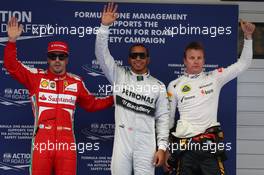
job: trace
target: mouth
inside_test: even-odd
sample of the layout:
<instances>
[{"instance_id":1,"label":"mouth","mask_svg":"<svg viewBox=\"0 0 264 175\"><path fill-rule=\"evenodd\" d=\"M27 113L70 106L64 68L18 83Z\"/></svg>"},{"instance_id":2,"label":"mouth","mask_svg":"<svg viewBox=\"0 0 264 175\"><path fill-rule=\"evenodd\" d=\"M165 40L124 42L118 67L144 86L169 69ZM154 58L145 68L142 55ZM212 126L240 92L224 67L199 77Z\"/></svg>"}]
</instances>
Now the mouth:
<instances>
[{"instance_id":1,"label":"mouth","mask_svg":"<svg viewBox=\"0 0 264 175\"><path fill-rule=\"evenodd\" d=\"M134 66L138 68L142 67L142 64L140 63L135 63Z\"/></svg>"},{"instance_id":2,"label":"mouth","mask_svg":"<svg viewBox=\"0 0 264 175\"><path fill-rule=\"evenodd\" d=\"M55 68L60 68L62 66L60 65L54 65Z\"/></svg>"}]
</instances>

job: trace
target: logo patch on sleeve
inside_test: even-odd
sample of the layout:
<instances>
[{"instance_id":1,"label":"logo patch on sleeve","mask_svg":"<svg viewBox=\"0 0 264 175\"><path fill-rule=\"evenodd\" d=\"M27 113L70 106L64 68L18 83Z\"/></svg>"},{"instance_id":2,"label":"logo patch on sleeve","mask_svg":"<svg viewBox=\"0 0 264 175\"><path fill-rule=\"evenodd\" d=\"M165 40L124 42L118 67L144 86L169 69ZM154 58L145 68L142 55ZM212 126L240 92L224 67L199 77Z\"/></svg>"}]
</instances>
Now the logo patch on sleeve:
<instances>
[{"instance_id":1,"label":"logo patch on sleeve","mask_svg":"<svg viewBox=\"0 0 264 175\"><path fill-rule=\"evenodd\" d=\"M169 98L172 97L173 94L171 92L167 92L167 95Z\"/></svg>"},{"instance_id":2,"label":"logo patch on sleeve","mask_svg":"<svg viewBox=\"0 0 264 175\"><path fill-rule=\"evenodd\" d=\"M223 71L223 68L219 68L216 70L220 73L224 72Z\"/></svg>"}]
</instances>

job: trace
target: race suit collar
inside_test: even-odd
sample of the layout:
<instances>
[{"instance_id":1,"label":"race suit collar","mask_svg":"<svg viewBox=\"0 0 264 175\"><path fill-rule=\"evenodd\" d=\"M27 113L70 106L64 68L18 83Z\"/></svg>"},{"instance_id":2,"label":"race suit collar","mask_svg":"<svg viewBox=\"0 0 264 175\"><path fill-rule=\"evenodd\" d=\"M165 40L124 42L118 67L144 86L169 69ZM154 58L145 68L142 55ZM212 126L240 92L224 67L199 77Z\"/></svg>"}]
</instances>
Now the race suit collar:
<instances>
[{"instance_id":1,"label":"race suit collar","mask_svg":"<svg viewBox=\"0 0 264 175\"><path fill-rule=\"evenodd\" d=\"M148 70L146 73L142 74L138 74L134 73L130 68L130 74L133 76L131 76L134 81L143 81L150 76L150 74Z\"/></svg>"},{"instance_id":2,"label":"race suit collar","mask_svg":"<svg viewBox=\"0 0 264 175\"><path fill-rule=\"evenodd\" d=\"M189 78L194 79L198 78L204 74L204 72L200 72L199 74L190 74L186 72L184 72L184 76Z\"/></svg>"},{"instance_id":3,"label":"race suit collar","mask_svg":"<svg viewBox=\"0 0 264 175\"><path fill-rule=\"evenodd\" d=\"M47 73L49 77L53 79L62 80L66 78L67 72L65 72L65 73L61 75L57 75L53 73L48 69L47 68Z\"/></svg>"}]
</instances>

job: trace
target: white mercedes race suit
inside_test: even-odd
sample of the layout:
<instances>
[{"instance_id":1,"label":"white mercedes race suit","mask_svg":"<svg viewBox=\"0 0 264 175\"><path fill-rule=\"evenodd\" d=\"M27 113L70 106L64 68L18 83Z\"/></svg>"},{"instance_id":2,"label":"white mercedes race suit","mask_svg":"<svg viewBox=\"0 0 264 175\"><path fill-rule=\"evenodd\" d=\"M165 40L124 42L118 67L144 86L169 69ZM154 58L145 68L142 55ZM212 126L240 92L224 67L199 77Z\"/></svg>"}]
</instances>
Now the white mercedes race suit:
<instances>
[{"instance_id":1,"label":"white mercedes race suit","mask_svg":"<svg viewBox=\"0 0 264 175\"><path fill-rule=\"evenodd\" d=\"M101 25L97 34L95 50L96 56L102 69L106 76L113 86L113 90L115 102L115 133L113 153L111 168L112 175L130 175L133 169L135 175L154 175L155 166L153 164L153 160L156 149L156 140L155 131L157 136L157 143L159 149L165 150L168 145L169 125L169 107L165 85L148 73L144 75L138 75L134 73L129 69L124 67L118 66L111 55L108 48L108 42L109 30L107 26Z\"/></svg>"},{"instance_id":2,"label":"white mercedes race suit","mask_svg":"<svg viewBox=\"0 0 264 175\"><path fill-rule=\"evenodd\" d=\"M175 110L177 106L178 107L180 118L177 123L176 132L172 134L180 138L186 138L194 136L205 132L205 130L213 126L220 125L217 121L217 113L219 96L221 88L228 82L236 77L244 71L250 66L252 59L252 40L244 40L244 45L242 53L240 59L235 63L231 65L226 68L219 68L210 72L205 73L205 72L195 75L185 74L177 79L171 82L168 87L168 94L170 102L171 112L171 118L170 127L173 127L174 123Z\"/></svg>"}]
</instances>

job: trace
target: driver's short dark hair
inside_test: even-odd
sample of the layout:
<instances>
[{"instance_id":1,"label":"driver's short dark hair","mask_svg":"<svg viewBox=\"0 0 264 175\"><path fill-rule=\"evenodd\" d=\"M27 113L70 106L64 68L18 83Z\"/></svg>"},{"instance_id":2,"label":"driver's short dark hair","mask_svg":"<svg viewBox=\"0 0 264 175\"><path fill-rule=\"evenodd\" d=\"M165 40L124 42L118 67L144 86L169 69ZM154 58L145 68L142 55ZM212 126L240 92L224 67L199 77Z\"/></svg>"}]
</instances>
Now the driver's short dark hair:
<instances>
[{"instance_id":1,"label":"driver's short dark hair","mask_svg":"<svg viewBox=\"0 0 264 175\"><path fill-rule=\"evenodd\" d=\"M137 44L133 44L129 49L129 55L131 53L133 48L136 47L141 47L145 48L147 56L148 58L149 56L149 50L144 44L140 43L135 43Z\"/></svg>"},{"instance_id":2,"label":"driver's short dark hair","mask_svg":"<svg viewBox=\"0 0 264 175\"><path fill-rule=\"evenodd\" d=\"M194 41L190 43L185 47L184 54L184 58L186 58L186 54L187 50L192 49L198 50L202 50L205 55L205 52L204 47L202 43L197 41Z\"/></svg>"}]
</instances>

